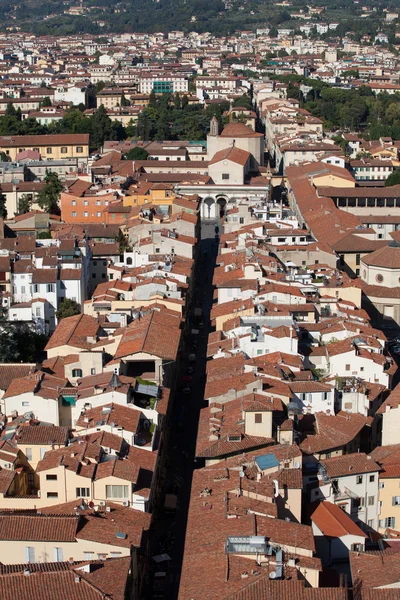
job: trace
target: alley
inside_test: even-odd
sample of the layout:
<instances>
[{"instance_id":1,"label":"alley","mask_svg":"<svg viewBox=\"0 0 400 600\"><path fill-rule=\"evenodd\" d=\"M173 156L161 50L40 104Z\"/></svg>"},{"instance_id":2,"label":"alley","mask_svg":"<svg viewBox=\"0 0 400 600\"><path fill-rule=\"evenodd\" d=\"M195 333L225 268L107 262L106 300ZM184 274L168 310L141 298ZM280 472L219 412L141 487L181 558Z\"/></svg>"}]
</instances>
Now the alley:
<instances>
[{"instance_id":1,"label":"alley","mask_svg":"<svg viewBox=\"0 0 400 600\"><path fill-rule=\"evenodd\" d=\"M206 353L208 336L210 329L209 317L213 299L212 280L218 248L215 238L216 226L220 227L219 221L202 221L200 249L196 267L192 312L188 317L189 321L183 341L183 356L177 376L177 392L174 400L171 418L169 424L169 446L166 450L167 460L167 470L164 493L177 494L177 509L175 514L161 507L157 512L151 538L152 555L167 554L172 559L158 564L151 560L150 568L152 575L150 585L153 600L175 600L178 596L180 575L183 557L187 519L194 462L199 414L200 409L203 405L206 367ZM202 317L195 319L194 308L202 308ZM190 362L189 355L195 355L195 362ZM193 329L200 332L192 335Z\"/></svg>"}]
</instances>

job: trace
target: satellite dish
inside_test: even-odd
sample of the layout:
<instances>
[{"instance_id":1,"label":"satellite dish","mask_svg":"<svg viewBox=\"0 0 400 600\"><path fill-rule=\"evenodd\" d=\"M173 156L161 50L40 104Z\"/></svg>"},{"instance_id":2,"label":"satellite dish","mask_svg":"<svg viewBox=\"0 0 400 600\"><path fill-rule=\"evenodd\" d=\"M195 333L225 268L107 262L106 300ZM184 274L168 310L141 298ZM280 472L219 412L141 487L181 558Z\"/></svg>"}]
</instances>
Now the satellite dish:
<instances>
[{"instance_id":1,"label":"satellite dish","mask_svg":"<svg viewBox=\"0 0 400 600\"><path fill-rule=\"evenodd\" d=\"M276 572L272 572L269 574L269 578L271 579L275 579L276 577Z\"/></svg>"},{"instance_id":2,"label":"satellite dish","mask_svg":"<svg viewBox=\"0 0 400 600\"><path fill-rule=\"evenodd\" d=\"M298 469L300 468L300 463L301 462L297 461L295 463L295 468Z\"/></svg>"},{"instance_id":3,"label":"satellite dish","mask_svg":"<svg viewBox=\"0 0 400 600\"><path fill-rule=\"evenodd\" d=\"M243 478L244 476L244 472L242 469L239 473L240 478Z\"/></svg>"},{"instance_id":4,"label":"satellite dish","mask_svg":"<svg viewBox=\"0 0 400 600\"><path fill-rule=\"evenodd\" d=\"M89 508L93 509L94 507L94 502L92 501L90 502L89 503Z\"/></svg>"}]
</instances>

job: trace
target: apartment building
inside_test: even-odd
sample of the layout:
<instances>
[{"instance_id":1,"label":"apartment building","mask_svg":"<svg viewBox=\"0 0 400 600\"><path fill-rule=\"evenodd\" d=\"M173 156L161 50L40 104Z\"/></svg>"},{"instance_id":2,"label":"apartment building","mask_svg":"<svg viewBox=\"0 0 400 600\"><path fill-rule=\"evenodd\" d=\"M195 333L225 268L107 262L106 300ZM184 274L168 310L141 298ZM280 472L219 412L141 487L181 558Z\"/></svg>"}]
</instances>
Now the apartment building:
<instances>
[{"instance_id":1,"label":"apartment building","mask_svg":"<svg viewBox=\"0 0 400 600\"><path fill-rule=\"evenodd\" d=\"M4 152L12 161L16 161L17 155L27 150L30 150L39 153L42 160L58 160L66 158L71 159L73 158L78 159L79 164L86 164L89 156L89 134L71 134L67 135L61 134L55 135L38 135L16 136L6 136L0 137L0 152Z\"/></svg>"}]
</instances>

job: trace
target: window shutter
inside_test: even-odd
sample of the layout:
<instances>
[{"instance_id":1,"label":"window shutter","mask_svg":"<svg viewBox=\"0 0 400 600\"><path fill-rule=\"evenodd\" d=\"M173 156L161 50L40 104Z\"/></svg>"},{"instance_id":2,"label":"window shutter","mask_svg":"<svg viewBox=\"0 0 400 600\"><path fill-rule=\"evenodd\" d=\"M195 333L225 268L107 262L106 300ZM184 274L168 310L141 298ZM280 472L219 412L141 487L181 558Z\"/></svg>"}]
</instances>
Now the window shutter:
<instances>
[{"instance_id":1,"label":"window shutter","mask_svg":"<svg viewBox=\"0 0 400 600\"><path fill-rule=\"evenodd\" d=\"M57 562L62 562L63 560L63 553L62 548L56 548L58 547L54 548L54 561Z\"/></svg>"}]
</instances>

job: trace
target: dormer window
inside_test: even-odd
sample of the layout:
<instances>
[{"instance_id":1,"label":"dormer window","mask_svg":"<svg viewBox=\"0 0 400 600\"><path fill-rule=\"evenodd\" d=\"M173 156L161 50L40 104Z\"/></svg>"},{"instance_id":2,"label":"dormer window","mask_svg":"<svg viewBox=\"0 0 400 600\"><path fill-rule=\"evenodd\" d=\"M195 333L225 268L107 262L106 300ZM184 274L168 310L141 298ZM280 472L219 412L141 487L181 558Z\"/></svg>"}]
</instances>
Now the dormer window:
<instances>
[{"instance_id":1,"label":"dormer window","mask_svg":"<svg viewBox=\"0 0 400 600\"><path fill-rule=\"evenodd\" d=\"M231 434L227 436L227 441L230 442L240 442L242 438L241 434Z\"/></svg>"}]
</instances>

